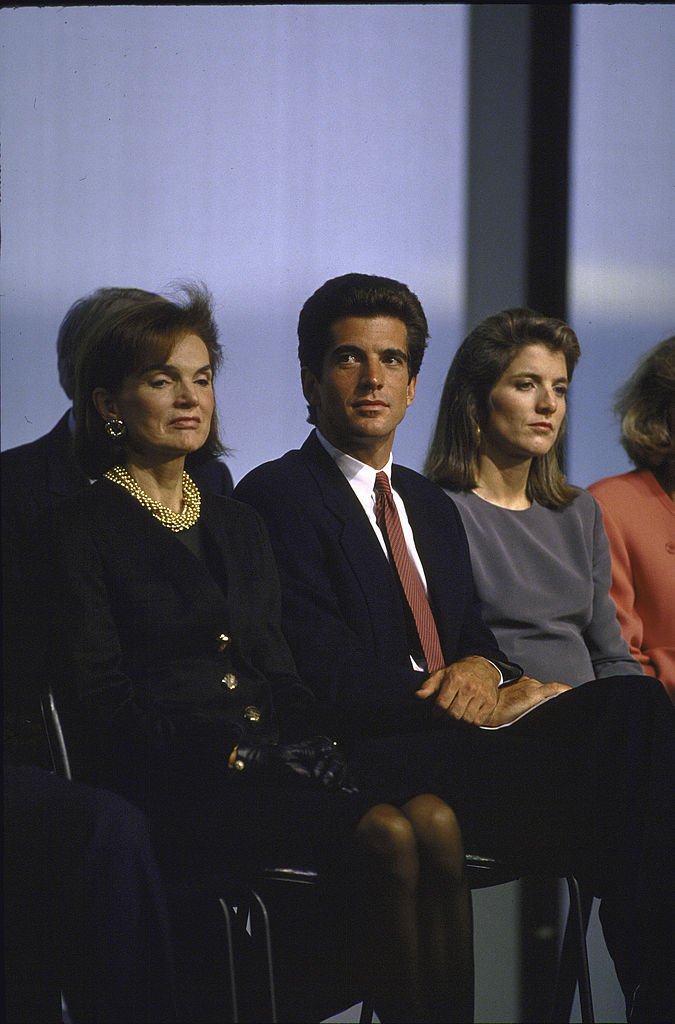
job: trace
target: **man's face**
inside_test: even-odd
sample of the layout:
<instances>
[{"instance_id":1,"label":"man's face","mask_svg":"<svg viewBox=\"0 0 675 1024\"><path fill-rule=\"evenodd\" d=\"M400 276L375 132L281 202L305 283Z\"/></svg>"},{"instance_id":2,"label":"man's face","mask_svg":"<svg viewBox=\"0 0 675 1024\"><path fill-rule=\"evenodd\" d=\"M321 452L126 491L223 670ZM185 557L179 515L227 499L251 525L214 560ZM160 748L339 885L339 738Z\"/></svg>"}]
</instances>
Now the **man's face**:
<instances>
[{"instance_id":1,"label":"man's face","mask_svg":"<svg viewBox=\"0 0 675 1024\"><path fill-rule=\"evenodd\" d=\"M368 317L348 316L336 321L332 327L333 341L325 354L320 380L307 367L302 370L303 392L308 403L313 406L318 429L336 448L378 469L386 463L390 455L396 428L414 399L416 378L409 379L408 341L405 324L395 317L385 316Z\"/></svg>"}]
</instances>

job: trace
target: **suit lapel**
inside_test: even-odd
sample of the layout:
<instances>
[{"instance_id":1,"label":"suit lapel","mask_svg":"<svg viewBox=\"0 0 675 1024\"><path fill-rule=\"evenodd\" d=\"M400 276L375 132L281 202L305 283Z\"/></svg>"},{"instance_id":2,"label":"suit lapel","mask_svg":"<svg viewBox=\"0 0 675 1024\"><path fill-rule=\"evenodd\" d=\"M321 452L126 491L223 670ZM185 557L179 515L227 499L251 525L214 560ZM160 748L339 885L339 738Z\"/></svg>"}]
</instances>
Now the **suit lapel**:
<instances>
[{"instance_id":1,"label":"suit lapel","mask_svg":"<svg viewBox=\"0 0 675 1024\"><path fill-rule=\"evenodd\" d=\"M344 476L333 460L320 443L313 433L302 448L302 453L320 491L324 505L342 524L343 545L345 556L357 567L365 562L369 571L374 565L386 564L386 559L362 507Z\"/></svg>"},{"instance_id":2,"label":"suit lapel","mask_svg":"<svg viewBox=\"0 0 675 1024\"><path fill-rule=\"evenodd\" d=\"M394 465L392 475L393 485L403 499L419 556L425 573L429 597L439 630L443 635L443 625L454 606L455 593L465 577L457 578L456 563L452 558L452 552L460 553L457 545L462 541L459 535L454 536L448 532L448 519L438 515L438 509L430 509L428 502L428 486L419 487L415 472ZM460 564L464 564L460 557Z\"/></svg>"},{"instance_id":3,"label":"suit lapel","mask_svg":"<svg viewBox=\"0 0 675 1024\"><path fill-rule=\"evenodd\" d=\"M325 505L344 525L345 554L357 571L359 565L366 563L368 572L386 559L361 506L344 476L313 433L307 440L301 449L303 457L319 488ZM392 469L392 484L404 502L418 552L426 575L433 574L439 548L444 549L447 545L443 531L425 504L424 491L417 485L416 474L395 464Z\"/></svg>"},{"instance_id":4,"label":"suit lapel","mask_svg":"<svg viewBox=\"0 0 675 1024\"><path fill-rule=\"evenodd\" d=\"M325 507L337 520L338 538L343 555L351 568L369 607L376 637L385 636L393 629L405 629L398 587L387 558L362 507L344 476L313 433L301 448L302 455L320 490Z\"/></svg>"},{"instance_id":5,"label":"suit lapel","mask_svg":"<svg viewBox=\"0 0 675 1024\"><path fill-rule=\"evenodd\" d=\"M416 485L415 476L401 467L394 465L392 469L392 483L394 488L403 500L410 525L413 532L416 547L426 575L431 571L436 560L435 554L442 539L436 528L435 518L425 506L423 496Z\"/></svg>"}]
</instances>

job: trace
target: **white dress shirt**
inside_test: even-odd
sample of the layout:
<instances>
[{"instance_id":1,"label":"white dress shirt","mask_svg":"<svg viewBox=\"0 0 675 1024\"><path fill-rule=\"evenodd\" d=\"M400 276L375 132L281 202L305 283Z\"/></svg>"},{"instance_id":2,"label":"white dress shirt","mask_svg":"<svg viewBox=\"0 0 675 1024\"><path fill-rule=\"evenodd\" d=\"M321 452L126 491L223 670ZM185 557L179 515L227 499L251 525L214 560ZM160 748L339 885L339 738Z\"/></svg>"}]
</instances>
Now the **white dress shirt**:
<instances>
[{"instance_id":1,"label":"white dress shirt","mask_svg":"<svg viewBox=\"0 0 675 1024\"><path fill-rule=\"evenodd\" d=\"M385 554L389 558L387 547L381 530L376 520L375 510L376 498L374 491L377 470L338 450L317 430L317 438L325 449L331 456L347 480L364 510ZM416 548L412 531L403 501L392 486L392 494L399 516L407 548L426 590L427 586L424 570ZM389 460L383 468L391 484L392 455Z\"/></svg>"},{"instance_id":2,"label":"white dress shirt","mask_svg":"<svg viewBox=\"0 0 675 1024\"><path fill-rule=\"evenodd\" d=\"M377 523L375 513L375 480L377 471L372 467L335 448L317 429L316 434L318 440L334 461L345 477L363 508L385 554L389 560L389 555L383 534ZM415 545L413 534L403 501L392 486L392 494L399 516L408 551L418 571L424 587L428 591L424 569ZM391 469L394 455L390 455L388 462L383 468L391 484ZM504 680L501 669L491 661L485 659L496 668L500 675L499 686ZM411 656L411 661L416 671L424 670Z\"/></svg>"}]
</instances>

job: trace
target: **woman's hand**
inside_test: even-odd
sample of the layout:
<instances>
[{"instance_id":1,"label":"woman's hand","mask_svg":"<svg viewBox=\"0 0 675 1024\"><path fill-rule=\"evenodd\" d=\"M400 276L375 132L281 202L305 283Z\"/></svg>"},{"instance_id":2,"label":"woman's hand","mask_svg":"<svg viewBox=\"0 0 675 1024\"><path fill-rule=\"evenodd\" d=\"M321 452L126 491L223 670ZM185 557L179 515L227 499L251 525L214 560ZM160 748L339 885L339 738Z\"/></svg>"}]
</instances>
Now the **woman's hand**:
<instances>
[{"instance_id":1,"label":"woman's hand","mask_svg":"<svg viewBox=\"0 0 675 1024\"><path fill-rule=\"evenodd\" d=\"M232 768L242 771L254 771L274 776L291 773L318 784L330 790L340 790L344 792L356 792L357 788L350 778L345 760L335 741L324 735L287 744L238 744L234 758L229 761Z\"/></svg>"}]
</instances>

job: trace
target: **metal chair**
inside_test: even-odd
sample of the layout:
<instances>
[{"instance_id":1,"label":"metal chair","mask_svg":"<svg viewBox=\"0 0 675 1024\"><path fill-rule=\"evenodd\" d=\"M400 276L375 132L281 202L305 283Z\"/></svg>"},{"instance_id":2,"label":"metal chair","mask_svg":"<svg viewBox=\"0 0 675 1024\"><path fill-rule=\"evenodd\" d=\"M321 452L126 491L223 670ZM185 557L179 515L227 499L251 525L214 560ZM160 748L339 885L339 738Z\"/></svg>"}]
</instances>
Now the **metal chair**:
<instances>
[{"instance_id":1,"label":"metal chair","mask_svg":"<svg viewBox=\"0 0 675 1024\"><path fill-rule=\"evenodd\" d=\"M575 876L569 876L565 878L569 894L569 906L563 942L558 961L556 982L552 1002L551 1023L558 1024L569 1021L575 990L579 987L581 1017L583 1024L594 1024L594 1018L586 938L592 898L582 892ZM477 889L490 887L518 880L522 876L506 863L496 858L469 852L464 857L470 889ZM270 867L264 871L264 881L276 883L287 883L304 886L316 886L320 884L320 875L310 868ZM374 1007L366 1000L362 1004L359 1024L372 1024Z\"/></svg>"},{"instance_id":2,"label":"metal chair","mask_svg":"<svg viewBox=\"0 0 675 1024\"><path fill-rule=\"evenodd\" d=\"M269 1022L274 1024L278 1021L273 952L269 912L259 890L260 885L282 883L316 888L321 882L320 873L308 866L268 866L255 886L246 882L224 885L221 878L208 883L209 890L216 894L224 916L227 946L226 959L231 998L232 1022L239 1022L239 1009L236 956L236 949L247 933L260 930L265 979L269 1001ZM577 984L579 989L582 1024L594 1024L594 1018L586 938L592 898L582 892L576 877L568 876L569 907L562 948L559 956L551 1019L554 1024L568 1021ZM72 772L65 738L53 693L50 688L41 696L41 710L54 770L65 778L72 779ZM470 889L490 887L517 880L522 876L506 863L496 858L470 852L464 856ZM361 1024L372 1022L374 1009L368 1001L363 1001L360 1019Z\"/></svg>"},{"instance_id":3,"label":"metal chair","mask_svg":"<svg viewBox=\"0 0 675 1024\"><path fill-rule=\"evenodd\" d=\"M42 717L53 769L56 774L70 781L72 780L72 772L66 744L59 715L52 690L50 689L41 694L40 700Z\"/></svg>"}]
</instances>

